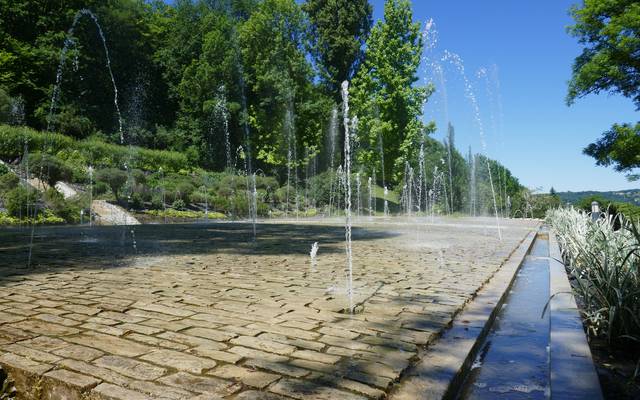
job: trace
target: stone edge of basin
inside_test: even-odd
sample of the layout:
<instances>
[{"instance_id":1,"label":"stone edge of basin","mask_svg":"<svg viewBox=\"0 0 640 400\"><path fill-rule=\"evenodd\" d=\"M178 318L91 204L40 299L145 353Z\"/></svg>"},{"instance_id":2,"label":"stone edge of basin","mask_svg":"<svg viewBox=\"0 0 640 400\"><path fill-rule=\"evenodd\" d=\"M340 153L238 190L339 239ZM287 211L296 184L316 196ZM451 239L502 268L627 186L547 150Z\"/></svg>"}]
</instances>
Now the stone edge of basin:
<instances>
[{"instance_id":1,"label":"stone edge of basin","mask_svg":"<svg viewBox=\"0 0 640 400\"><path fill-rule=\"evenodd\" d=\"M388 398L392 400L437 399L455 398L473 362L505 300L518 272L536 237L538 226L529 232L503 265L453 320L450 327L432 346L428 347L419 356L419 361L403 374L399 382L392 390Z\"/></svg>"},{"instance_id":2,"label":"stone edge of basin","mask_svg":"<svg viewBox=\"0 0 640 400\"><path fill-rule=\"evenodd\" d=\"M604 399L583 326L582 321L562 259L560 251L555 235L550 231L549 236L549 246L550 290L551 298L549 303L550 317L550 388L552 399L582 399L599 400Z\"/></svg>"}]
</instances>

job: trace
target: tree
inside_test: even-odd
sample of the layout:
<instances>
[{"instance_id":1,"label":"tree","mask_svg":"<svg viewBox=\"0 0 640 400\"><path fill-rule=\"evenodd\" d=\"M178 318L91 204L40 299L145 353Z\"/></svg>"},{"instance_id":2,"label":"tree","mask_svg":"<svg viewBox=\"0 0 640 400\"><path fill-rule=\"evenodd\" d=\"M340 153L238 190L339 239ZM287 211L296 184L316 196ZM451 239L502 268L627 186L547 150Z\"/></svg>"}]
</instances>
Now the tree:
<instances>
[{"instance_id":1,"label":"tree","mask_svg":"<svg viewBox=\"0 0 640 400\"><path fill-rule=\"evenodd\" d=\"M411 3L407 0L386 0L384 12L384 21L378 21L372 30L367 42L366 58L352 83L353 114L359 117L358 135L361 147L357 156L361 165L370 166L379 165L383 155L385 172L394 184L400 182L406 161L415 161L420 142L423 136L433 130L433 125L425 126L419 119L424 103L433 90L429 87L419 87L414 85L418 79L417 72L420 64L423 45L420 29L420 24L412 20ZM378 151L380 140L384 145L382 154Z\"/></svg>"},{"instance_id":2,"label":"tree","mask_svg":"<svg viewBox=\"0 0 640 400\"><path fill-rule=\"evenodd\" d=\"M584 0L582 7L573 7L571 13L576 23L568 30L585 47L573 64L573 75L569 85L567 102L570 106L577 99L593 93L607 92L621 94L632 99L637 107L640 108L640 22L640 3L632 0ZM630 173L634 168L640 167L640 124L616 124L596 142L591 144L584 149L585 154L595 158L598 165L613 165L617 171ZM638 175L628 175L632 179L636 179Z\"/></svg>"},{"instance_id":3,"label":"tree","mask_svg":"<svg viewBox=\"0 0 640 400\"><path fill-rule=\"evenodd\" d=\"M321 143L322 121L328 113L327 103L313 84L313 72L305 52L305 34L307 26L304 14L294 0L264 0L254 11L246 22L240 27L240 37L247 90L249 120L252 130L252 145L256 151L256 158L266 166L281 166L287 163L289 150L300 155L307 148L313 156Z\"/></svg>"},{"instance_id":4,"label":"tree","mask_svg":"<svg viewBox=\"0 0 640 400\"><path fill-rule=\"evenodd\" d=\"M119 195L122 188L126 183L128 179L126 172L116 168L106 168L97 171L96 176L96 181L105 183L109 186L117 201L119 201Z\"/></svg>"},{"instance_id":5,"label":"tree","mask_svg":"<svg viewBox=\"0 0 640 400\"><path fill-rule=\"evenodd\" d=\"M363 46L370 31L372 23L372 7L367 0L307 0L303 5L303 10L308 14L310 22L309 33L311 44L311 53L319 70L323 84L336 102L340 102L340 86L343 81L352 79L361 63L364 57Z\"/></svg>"}]
</instances>

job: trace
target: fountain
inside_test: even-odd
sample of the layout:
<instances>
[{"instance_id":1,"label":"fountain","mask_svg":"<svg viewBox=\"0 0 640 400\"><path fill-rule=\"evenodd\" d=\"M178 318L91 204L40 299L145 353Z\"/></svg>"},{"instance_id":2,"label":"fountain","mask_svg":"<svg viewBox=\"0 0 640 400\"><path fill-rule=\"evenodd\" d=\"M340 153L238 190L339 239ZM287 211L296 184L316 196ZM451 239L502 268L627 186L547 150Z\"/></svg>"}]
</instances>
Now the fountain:
<instances>
[{"instance_id":1,"label":"fountain","mask_svg":"<svg viewBox=\"0 0 640 400\"><path fill-rule=\"evenodd\" d=\"M466 75L463 62L459 55L445 50L442 60L447 61L454 65L464 81L465 93L466 97L470 101L477 126L478 125L481 144L484 152L486 157L486 145L484 131L479 106L473 91L473 88ZM502 234L497 206L497 202L489 158L485 157L486 164L488 172L493 202L496 225L499 239L502 240Z\"/></svg>"},{"instance_id":2,"label":"fountain","mask_svg":"<svg viewBox=\"0 0 640 400\"><path fill-rule=\"evenodd\" d=\"M353 300L353 285L352 250L352 245L351 241L352 237L351 214L351 140L349 118L349 85L348 81L343 81L342 86L343 112L344 127L345 131L344 154L345 190L345 239L348 274L347 283L347 292L349 300L349 312L353 313L354 309Z\"/></svg>"},{"instance_id":3,"label":"fountain","mask_svg":"<svg viewBox=\"0 0 640 400\"><path fill-rule=\"evenodd\" d=\"M93 199L93 173L94 169L91 165L88 167L89 185L89 199L90 197L89 204L89 225L91 228L93 217L92 213Z\"/></svg>"},{"instance_id":4,"label":"fountain","mask_svg":"<svg viewBox=\"0 0 640 400\"><path fill-rule=\"evenodd\" d=\"M312 245L310 252L311 265L313 269L315 269L317 265L317 254L319 247L318 242L314 242Z\"/></svg>"},{"instance_id":5,"label":"fountain","mask_svg":"<svg viewBox=\"0 0 640 400\"><path fill-rule=\"evenodd\" d=\"M226 162L225 167L228 171L232 168L231 159L231 147L230 143L229 122L229 112L227 108L226 89L224 85L220 85L216 94L216 99L214 111L217 117L222 125L222 129L224 134L225 146L225 152Z\"/></svg>"},{"instance_id":6,"label":"fountain","mask_svg":"<svg viewBox=\"0 0 640 400\"><path fill-rule=\"evenodd\" d=\"M338 112L337 108L333 108L332 111L329 128L329 133L328 135L330 143L330 149L329 170L332 175L334 168L335 154L335 150L336 142L338 131ZM331 211L332 211L335 193L334 192L334 181L332 177L330 177L330 192L329 205L328 216L331 216Z\"/></svg>"},{"instance_id":7,"label":"fountain","mask_svg":"<svg viewBox=\"0 0 640 400\"><path fill-rule=\"evenodd\" d=\"M372 179L370 176L368 179L368 190L369 196L368 201L369 217L372 217L373 215L373 194L372 183Z\"/></svg>"},{"instance_id":8,"label":"fountain","mask_svg":"<svg viewBox=\"0 0 640 400\"><path fill-rule=\"evenodd\" d=\"M110 77L114 92L114 104L118 119L120 139L120 143L124 145L123 121L118 102L118 92L111 66L111 61L104 33L96 15L92 13L89 9L81 9L75 15L71 26L67 32L60 58L56 76L56 82L53 90L47 124L47 130L51 131L51 125L57 102L59 99L64 66L69 48L76 45L73 35L76 27L81 17L86 16L94 23L97 29L104 49L106 60L106 64Z\"/></svg>"},{"instance_id":9,"label":"fountain","mask_svg":"<svg viewBox=\"0 0 640 400\"><path fill-rule=\"evenodd\" d=\"M384 188L384 216L387 217L389 216L389 211L387 198L388 196L388 189L385 185Z\"/></svg>"},{"instance_id":10,"label":"fountain","mask_svg":"<svg viewBox=\"0 0 640 400\"><path fill-rule=\"evenodd\" d=\"M360 172L356 173L356 185L357 199L356 216L358 217L360 216L361 202L361 183Z\"/></svg>"}]
</instances>

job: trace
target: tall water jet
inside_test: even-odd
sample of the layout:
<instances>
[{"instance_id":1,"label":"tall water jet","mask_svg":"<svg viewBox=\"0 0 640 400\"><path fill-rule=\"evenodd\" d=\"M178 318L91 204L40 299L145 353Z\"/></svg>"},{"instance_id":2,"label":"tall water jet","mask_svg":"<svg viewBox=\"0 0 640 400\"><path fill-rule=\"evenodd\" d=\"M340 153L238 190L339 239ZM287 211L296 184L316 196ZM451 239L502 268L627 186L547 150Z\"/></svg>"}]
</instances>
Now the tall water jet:
<instances>
[{"instance_id":1,"label":"tall water jet","mask_svg":"<svg viewBox=\"0 0 640 400\"><path fill-rule=\"evenodd\" d=\"M218 120L220 121L221 127L224 135L225 151L225 167L228 171L232 168L230 139L229 126L229 112L227 107L226 90L225 86L221 84L216 94L214 111Z\"/></svg>"},{"instance_id":2,"label":"tall water jet","mask_svg":"<svg viewBox=\"0 0 640 400\"><path fill-rule=\"evenodd\" d=\"M476 170L476 158L472 151L470 146L469 148L468 159L470 176L469 179L470 188L469 189L469 214L476 218L477 210L477 185L476 181L477 177Z\"/></svg>"},{"instance_id":3,"label":"tall water jet","mask_svg":"<svg viewBox=\"0 0 640 400\"><path fill-rule=\"evenodd\" d=\"M372 183L372 179L370 176L368 179L368 192L369 194L368 203L369 217L372 217L373 213L373 194Z\"/></svg>"},{"instance_id":4,"label":"tall water jet","mask_svg":"<svg viewBox=\"0 0 640 400\"><path fill-rule=\"evenodd\" d=\"M347 292L349 300L349 312L353 313L354 309L353 302L353 278L352 255L352 234L351 211L351 139L349 119L349 82L345 80L342 84L343 116L344 128L345 132L344 151L344 169L346 178L345 181L345 239L348 274L347 285Z\"/></svg>"},{"instance_id":5,"label":"tall water jet","mask_svg":"<svg viewBox=\"0 0 640 400\"><path fill-rule=\"evenodd\" d=\"M358 217L360 216L361 204L361 183L360 172L356 173L356 181L357 201L356 216Z\"/></svg>"},{"instance_id":6,"label":"tall water jet","mask_svg":"<svg viewBox=\"0 0 640 400\"><path fill-rule=\"evenodd\" d=\"M120 139L120 143L124 145L123 121L120 110L118 100L118 92L111 66L111 61L104 33L96 15L92 13L89 9L81 9L75 14L73 22L66 35L63 48L60 56L56 76L56 82L53 90L47 124L47 131L51 131L51 125L57 102L59 99L64 66L69 48L76 45L75 39L73 37L76 27L81 17L86 16L92 20L96 27L104 49L106 60L106 66L109 73L114 92L114 104L118 119Z\"/></svg>"},{"instance_id":7,"label":"tall water jet","mask_svg":"<svg viewBox=\"0 0 640 400\"><path fill-rule=\"evenodd\" d=\"M418 162L418 170L417 193L417 198L418 202L417 206L418 214L422 211L421 210L423 199L423 189L426 190L426 186L423 185L424 180L425 164L424 145L424 141L420 146ZM425 210L426 213L426 207Z\"/></svg>"},{"instance_id":8,"label":"tall water jet","mask_svg":"<svg viewBox=\"0 0 640 400\"><path fill-rule=\"evenodd\" d=\"M450 203L450 210L453 214L454 200L453 177L452 158L452 153L454 149L454 141L455 143L454 137L455 135L453 126L450 122L448 125L447 149L448 163L449 187L450 200L449 205Z\"/></svg>"},{"instance_id":9,"label":"tall water jet","mask_svg":"<svg viewBox=\"0 0 640 400\"><path fill-rule=\"evenodd\" d=\"M89 225L91 228L92 224L93 216L92 210L93 194L93 174L94 170L91 164L88 168L89 184Z\"/></svg>"},{"instance_id":10,"label":"tall water jet","mask_svg":"<svg viewBox=\"0 0 640 400\"><path fill-rule=\"evenodd\" d=\"M497 202L490 163L487 154L486 144L483 126L479 107L471 84L466 75L464 65L461 58L456 54L445 50L442 60L451 62L456 68L463 79L465 88L465 94L472 106L474 117L479 129L480 139L483 150L485 154L485 160L488 172L493 201L495 218L499 239L502 240L502 235L497 205Z\"/></svg>"},{"instance_id":11,"label":"tall water jet","mask_svg":"<svg viewBox=\"0 0 640 400\"><path fill-rule=\"evenodd\" d=\"M384 216L387 217L389 216L388 199L387 201L388 195L388 189L385 185L383 194L384 198Z\"/></svg>"},{"instance_id":12,"label":"tall water jet","mask_svg":"<svg viewBox=\"0 0 640 400\"><path fill-rule=\"evenodd\" d=\"M329 141L330 151L329 168L330 174L333 174L334 169L335 155L336 142L338 133L338 110L334 107L332 110L329 128ZM335 192L334 183L334 179L330 175L330 193L328 215L331 216L331 212L333 207Z\"/></svg>"}]
</instances>

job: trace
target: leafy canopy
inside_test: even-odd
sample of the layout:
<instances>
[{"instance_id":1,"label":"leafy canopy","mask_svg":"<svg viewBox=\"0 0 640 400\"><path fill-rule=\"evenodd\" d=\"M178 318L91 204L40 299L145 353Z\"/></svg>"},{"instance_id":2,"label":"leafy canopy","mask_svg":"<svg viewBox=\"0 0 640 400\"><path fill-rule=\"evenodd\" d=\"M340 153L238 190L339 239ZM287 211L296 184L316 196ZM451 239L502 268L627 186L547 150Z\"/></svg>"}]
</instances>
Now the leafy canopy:
<instances>
[{"instance_id":1,"label":"leafy canopy","mask_svg":"<svg viewBox=\"0 0 640 400\"><path fill-rule=\"evenodd\" d=\"M414 161L426 128L420 119L423 105L433 90L429 87L420 87L413 85L418 79L417 73L420 64L423 45L419 22L413 22L410 0L386 0L383 20L376 23L367 42L367 57L353 81L353 94L354 114L359 117L358 136L361 148L358 152L358 161L364 165L380 165L384 158L384 171L394 184L399 182L407 161Z\"/></svg>"},{"instance_id":2,"label":"leafy canopy","mask_svg":"<svg viewBox=\"0 0 640 400\"><path fill-rule=\"evenodd\" d=\"M569 85L567 102L570 106L577 99L593 93L607 92L620 94L633 100L636 106L640 109L640 3L632 0L584 0L582 7L575 7L570 11L576 23L568 30L584 47L583 51L576 59L573 66L573 75ZM640 125L625 124L621 125L616 124L598 140L585 148L585 154L594 157L599 165L613 165L618 172L629 172L640 166ZM636 175L628 175L633 179Z\"/></svg>"}]
</instances>

